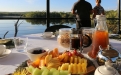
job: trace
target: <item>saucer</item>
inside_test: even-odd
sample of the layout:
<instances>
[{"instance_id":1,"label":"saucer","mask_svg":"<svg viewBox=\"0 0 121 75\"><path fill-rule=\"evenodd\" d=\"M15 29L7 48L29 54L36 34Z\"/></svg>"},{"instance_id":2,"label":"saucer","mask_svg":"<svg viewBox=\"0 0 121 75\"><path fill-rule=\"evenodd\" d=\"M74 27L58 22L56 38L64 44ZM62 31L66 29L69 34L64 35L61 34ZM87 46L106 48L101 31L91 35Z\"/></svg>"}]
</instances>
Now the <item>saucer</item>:
<instances>
[{"instance_id":1,"label":"saucer","mask_svg":"<svg viewBox=\"0 0 121 75\"><path fill-rule=\"evenodd\" d=\"M55 37L55 35L50 36L52 37L47 37L42 35L41 37L43 37L45 39L51 39Z\"/></svg>"},{"instance_id":2,"label":"saucer","mask_svg":"<svg viewBox=\"0 0 121 75\"><path fill-rule=\"evenodd\" d=\"M11 50L10 49L6 49L6 52L1 55L0 54L0 58L3 58L7 56L11 53Z\"/></svg>"},{"instance_id":3,"label":"saucer","mask_svg":"<svg viewBox=\"0 0 121 75\"><path fill-rule=\"evenodd\" d=\"M109 37L114 37L119 36L119 34L109 34Z\"/></svg>"}]
</instances>

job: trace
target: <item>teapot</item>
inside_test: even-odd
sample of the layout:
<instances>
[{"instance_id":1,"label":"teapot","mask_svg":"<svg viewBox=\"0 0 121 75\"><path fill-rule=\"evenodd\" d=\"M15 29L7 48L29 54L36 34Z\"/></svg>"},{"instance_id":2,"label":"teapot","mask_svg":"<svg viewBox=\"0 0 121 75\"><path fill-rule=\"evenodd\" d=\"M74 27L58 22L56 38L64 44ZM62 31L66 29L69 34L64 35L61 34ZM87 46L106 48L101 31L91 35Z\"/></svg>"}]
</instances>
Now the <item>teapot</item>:
<instances>
[{"instance_id":1,"label":"teapot","mask_svg":"<svg viewBox=\"0 0 121 75\"><path fill-rule=\"evenodd\" d=\"M103 63L107 61L109 58L111 62L112 60L112 63L115 63L118 58L119 60L121 56L119 52L115 49L110 46L109 45L107 49L102 49L100 45L99 48L100 49L97 56L99 62Z\"/></svg>"},{"instance_id":2,"label":"teapot","mask_svg":"<svg viewBox=\"0 0 121 75\"><path fill-rule=\"evenodd\" d=\"M105 64L105 65L100 66L95 70L94 75L120 75L116 69L112 67L112 65L110 61L106 61Z\"/></svg>"}]
</instances>

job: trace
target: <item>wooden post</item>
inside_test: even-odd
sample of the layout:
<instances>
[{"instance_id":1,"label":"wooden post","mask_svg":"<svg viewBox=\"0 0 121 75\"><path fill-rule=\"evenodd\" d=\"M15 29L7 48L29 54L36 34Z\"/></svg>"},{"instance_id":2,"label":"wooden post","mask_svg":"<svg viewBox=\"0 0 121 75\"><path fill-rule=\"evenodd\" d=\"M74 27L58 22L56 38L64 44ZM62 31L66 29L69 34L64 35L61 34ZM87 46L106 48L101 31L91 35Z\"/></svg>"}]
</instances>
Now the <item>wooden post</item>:
<instances>
[{"instance_id":1,"label":"wooden post","mask_svg":"<svg viewBox=\"0 0 121 75\"><path fill-rule=\"evenodd\" d=\"M117 8L118 12L118 34L121 34L120 25L121 27L120 22L120 0L118 0L118 10Z\"/></svg>"},{"instance_id":2,"label":"wooden post","mask_svg":"<svg viewBox=\"0 0 121 75\"><path fill-rule=\"evenodd\" d=\"M47 1L46 4L46 16L47 20L46 18L47 29L50 25L50 0L45 0Z\"/></svg>"}]
</instances>

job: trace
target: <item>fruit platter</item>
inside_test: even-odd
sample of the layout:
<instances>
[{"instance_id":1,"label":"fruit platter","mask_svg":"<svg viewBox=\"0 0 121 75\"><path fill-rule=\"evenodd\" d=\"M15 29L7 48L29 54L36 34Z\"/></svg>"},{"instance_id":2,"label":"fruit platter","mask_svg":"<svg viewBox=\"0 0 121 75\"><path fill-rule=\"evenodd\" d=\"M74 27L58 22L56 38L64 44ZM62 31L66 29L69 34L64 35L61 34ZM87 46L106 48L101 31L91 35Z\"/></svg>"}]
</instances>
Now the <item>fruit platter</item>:
<instances>
[{"instance_id":1,"label":"fruit platter","mask_svg":"<svg viewBox=\"0 0 121 75\"><path fill-rule=\"evenodd\" d=\"M33 61L29 59L24 62L19 66L18 67L14 73L12 74L8 74L11 75L94 75L95 67L92 62L84 57L83 54L82 55L79 51L75 50L62 52L59 52L58 48L54 48L53 50L45 51L46 50L42 51L41 55L42 54L40 57L36 58L37 59Z\"/></svg>"}]
</instances>

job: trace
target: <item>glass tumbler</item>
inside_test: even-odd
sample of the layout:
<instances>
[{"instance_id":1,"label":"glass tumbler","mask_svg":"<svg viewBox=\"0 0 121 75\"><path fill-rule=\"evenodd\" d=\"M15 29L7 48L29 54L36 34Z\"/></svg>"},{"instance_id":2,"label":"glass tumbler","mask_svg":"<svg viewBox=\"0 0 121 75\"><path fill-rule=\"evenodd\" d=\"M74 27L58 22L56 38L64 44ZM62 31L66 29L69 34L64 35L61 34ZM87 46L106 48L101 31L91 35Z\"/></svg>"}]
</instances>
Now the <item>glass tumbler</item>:
<instances>
[{"instance_id":1,"label":"glass tumbler","mask_svg":"<svg viewBox=\"0 0 121 75\"><path fill-rule=\"evenodd\" d=\"M82 33L80 35L80 46L82 50L82 51L87 52L90 50L92 44L93 36L94 28L90 27L82 27L81 29Z\"/></svg>"},{"instance_id":2,"label":"glass tumbler","mask_svg":"<svg viewBox=\"0 0 121 75\"><path fill-rule=\"evenodd\" d=\"M27 48L28 41L28 37L20 38L22 37L14 37L14 41L15 49L19 52L25 52Z\"/></svg>"}]
</instances>

